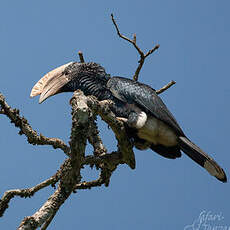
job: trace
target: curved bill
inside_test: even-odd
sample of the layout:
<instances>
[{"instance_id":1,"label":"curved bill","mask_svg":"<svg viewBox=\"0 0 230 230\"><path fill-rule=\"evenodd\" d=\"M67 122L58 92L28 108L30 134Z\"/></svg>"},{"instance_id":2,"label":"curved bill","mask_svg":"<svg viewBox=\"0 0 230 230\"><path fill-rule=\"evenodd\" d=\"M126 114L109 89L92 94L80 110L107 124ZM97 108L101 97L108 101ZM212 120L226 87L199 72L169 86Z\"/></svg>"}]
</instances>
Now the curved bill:
<instances>
[{"instance_id":1,"label":"curved bill","mask_svg":"<svg viewBox=\"0 0 230 230\"><path fill-rule=\"evenodd\" d=\"M49 72L36 83L32 89L31 92L30 96L31 98L38 95L41 95L39 101L39 103L41 103L49 97L56 94L61 92L61 88L69 81L67 77L63 74L63 72L67 66L73 63L74 62L70 62L55 69Z\"/></svg>"}]
</instances>

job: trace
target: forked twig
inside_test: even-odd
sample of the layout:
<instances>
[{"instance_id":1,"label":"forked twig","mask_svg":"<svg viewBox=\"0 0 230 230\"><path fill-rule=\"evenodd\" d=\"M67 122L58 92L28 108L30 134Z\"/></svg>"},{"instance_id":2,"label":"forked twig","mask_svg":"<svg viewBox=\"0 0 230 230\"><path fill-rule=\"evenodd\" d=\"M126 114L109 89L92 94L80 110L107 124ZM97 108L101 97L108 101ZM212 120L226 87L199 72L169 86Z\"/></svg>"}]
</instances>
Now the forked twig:
<instances>
[{"instance_id":1,"label":"forked twig","mask_svg":"<svg viewBox=\"0 0 230 230\"><path fill-rule=\"evenodd\" d=\"M33 187L25 189L18 189L6 191L0 201L0 216L2 216L7 208L8 208L10 200L16 196L25 197L30 197L40 190L50 185L54 185L60 178L60 174L58 171L57 173L48 179Z\"/></svg>"},{"instance_id":2,"label":"forked twig","mask_svg":"<svg viewBox=\"0 0 230 230\"><path fill-rule=\"evenodd\" d=\"M138 61L139 65L138 66L133 77L133 80L137 81L138 79L139 74L142 67L144 63L145 59L146 58L160 47L160 45L159 44L155 45L155 47L147 52L146 54L140 49L136 42L136 35L135 33L132 40L125 36L121 34L117 24L114 18L113 14L111 14L111 18L114 25L116 29L118 36L123 39L127 41L133 45L138 52L140 56L140 60Z\"/></svg>"}]
</instances>

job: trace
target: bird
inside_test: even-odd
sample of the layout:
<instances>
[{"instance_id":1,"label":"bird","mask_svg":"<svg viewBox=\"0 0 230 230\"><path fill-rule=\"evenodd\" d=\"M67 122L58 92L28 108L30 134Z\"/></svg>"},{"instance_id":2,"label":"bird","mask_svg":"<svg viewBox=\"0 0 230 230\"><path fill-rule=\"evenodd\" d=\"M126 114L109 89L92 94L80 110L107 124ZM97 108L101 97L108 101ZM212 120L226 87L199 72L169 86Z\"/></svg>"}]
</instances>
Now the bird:
<instances>
[{"instance_id":1,"label":"bird","mask_svg":"<svg viewBox=\"0 0 230 230\"><path fill-rule=\"evenodd\" d=\"M108 100L113 100L111 108L117 119L124 122L128 137L133 141L134 145L137 149L144 150L150 148L155 152L166 158L173 159L181 157L181 151L183 152L195 162L208 171L208 173L215 177L222 182L227 182L227 178L223 169L206 153L189 139L184 133L176 120L172 114L168 109L162 100L157 94L155 89L143 83L119 76L110 76L101 65L93 62L85 63L73 62L69 62L45 74L34 86L31 91L30 97L34 97L40 95L39 103L43 102L48 98L54 95L65 92L73 92L79 89L87 96L92 95L96 97L99 101Z\"/></svg>"}]
</instances>

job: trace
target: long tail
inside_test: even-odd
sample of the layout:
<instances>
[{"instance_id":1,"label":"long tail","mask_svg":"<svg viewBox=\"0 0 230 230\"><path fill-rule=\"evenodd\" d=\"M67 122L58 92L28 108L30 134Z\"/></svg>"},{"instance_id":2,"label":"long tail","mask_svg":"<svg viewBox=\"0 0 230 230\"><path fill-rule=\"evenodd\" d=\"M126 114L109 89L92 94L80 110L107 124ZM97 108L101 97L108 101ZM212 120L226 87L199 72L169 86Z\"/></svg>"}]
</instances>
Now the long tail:
<instances>
[{"instance_id":1,"label":"long tail","mask_svg":"<svg viewBox=\"0 0 230 230\"><path fill-rule=\"evenodd\" d=\"M183 136L179 137L179 145L183 152L189 156L190 158L203 167L213 176L214 176L219 180L223 182L227 182L227 178L225 173L223 169L208 155L202 150L188 139L185 137L181 137Z\"/></svg>"}]
</instances>

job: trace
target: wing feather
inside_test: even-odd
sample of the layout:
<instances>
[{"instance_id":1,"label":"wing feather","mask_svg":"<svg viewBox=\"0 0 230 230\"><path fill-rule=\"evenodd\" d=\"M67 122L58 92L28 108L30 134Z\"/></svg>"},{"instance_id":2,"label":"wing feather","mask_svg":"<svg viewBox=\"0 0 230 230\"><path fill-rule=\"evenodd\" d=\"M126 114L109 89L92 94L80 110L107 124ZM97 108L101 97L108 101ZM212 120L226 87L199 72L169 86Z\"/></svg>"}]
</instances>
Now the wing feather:
<instances>
[{"instance_id":1,"label":"wing feather","mask_svg":"<svg viewBox=\"0 0 230 230\"><path fill-rule=\"evenodd\" d=\"M169 125L178 135L184 136L184 134L176 120L159 96L156 93L154 89L147 85L128 79L120 77L113 77L108 81L107 85L114 97L116 97L126 103L139 105L138 106L142 109L149 114L151 114L158 119Z\"/></svg>"}]
</instances>

